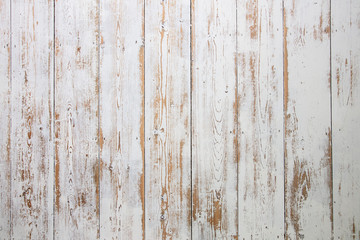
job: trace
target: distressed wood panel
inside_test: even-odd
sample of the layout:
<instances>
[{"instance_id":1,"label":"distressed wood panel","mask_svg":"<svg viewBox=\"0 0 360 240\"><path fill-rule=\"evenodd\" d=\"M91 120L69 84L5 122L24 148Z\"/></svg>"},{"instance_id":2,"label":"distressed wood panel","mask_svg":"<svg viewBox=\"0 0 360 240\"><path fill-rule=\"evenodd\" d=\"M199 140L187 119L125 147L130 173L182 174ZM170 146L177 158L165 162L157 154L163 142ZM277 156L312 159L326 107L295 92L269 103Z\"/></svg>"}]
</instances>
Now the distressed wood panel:
<instances>
[{"instance_id":1,"label":"distressed wood panel","mask_svg":"<svg viewBox=\"0 0 360 240\"><path fill-rule=\"evenodd\" d=\"M12 54L11 59L12 71L11 116L12 120L11 133L11 174L12 178L11 201L11 238L16 239L50 239L53 234L53 148L53 35L53 2L44 0L34 1L13 0L11 4L12 32Z\"/></svg>"},{"instance_id":2,"label":"distressed wood panel","mask_svg":"<svg viewBox=\"0 0 360 240\"><path fill-rule=\"evenodd\" d=\"M332 174L330 96L330 0L312 1L302 1L284 1L284 110L285 132L285 221L287 239L311 238L316 239L331 239L333 235Z\"/></svg>"},{"instance_id":3,"label":"distressed wood panel","mask_svg":"<svg viewBox=\"0 0 360 240\"><path fill-rule=\"evenodd\" d=\"M101 179L100 190L101 201L100 208L100 239L144 239L144 141L144 34L144 1L113 1L101 1L100 22L101 35L100 84L100 137L101 165L100 175Z\"/></svg>"},{"instance_id":4,"label":"distressed wood panel","mask_svg":"<svg viewBox=\"0 0 360 240\"><path fill-rule=\"evenodd\" d=\"M284 237L284 175L283 146L283 73L282 0L248 0L246 1L238 1L237 12L238 53L238 116L239 176L239 239L278 239Z\"/></svg>"},{"instance_id":5,"label":"distressed wood panel","mask_svg":"<svg viewBox=\"0 0 360 240\"><path fill-rule=\"evenodd\" d=\"M0 117L0 206L2 206L0 209L0 239L10 239L10 216L11 202L10 175L10 167L11 165L10 158L11 126L11 106L10 102L11 92L11 86L10 73L11 69L10 54L11 49L10 38L10 2L6 0L0 0L0 78L0 107L2 105Z\"/></svg>"},{"instance_id":6,"label":"distressed wood panel","mask_svg":"<svg viewBox=\"0 0 360 240\"><path fill-rule=\"evenodd\" d=\"M335 239L360 239L360 184L359 180L360 164L359 160L360 152L359 144L360 140L360 47L359 43L360 39L360 2L352 0L333 0L331 8L332 10L332 31L331 35L332 43L332 103L333 137L332 139L333 147L334 200L334 233Z\"/></svg>"},{"instance_id":7,"label":"distressed wood panel","mask_svg":"<svg viewBox=\"0 0 360 240\"><path fill-rule=\"evenodd\" d=\"M145 137L145 208L146 223L145 227L147 239L191 239L191 207L190 128L190 1L179 1L159 0L157 1L145 1L145 70Z\"/></svg>"},{"instance_id":8,"label":"distressed wood panel","mask_svg":"<svg viewBox=\"0 0 360 240\"><path fill-rule=\"evenodd\" d=\"M56 43L55 70L55 175L55 230L54 234L56 239L92 239L99 238L99 166L98 155L99 151L98 136L98 60L99 56L98 51L99 2L95 0L87 1L76 1L64 0L55 2L55 39Z\"/></svg>"},{"instance_id":9,"label":"distressed wood panel","mask_svg":"<svg viewBox=\"0 0 360 240\"><path fill-rule=\"evenodd\" d=\"M192 231L194 239L220 239L235 238L238 234L237 187L237 157L236 147L237 143L236 130L237 113L236 90L236 0L217 1L193 0L192 5L192 156L193 214L192 218L193 222Z\"/></svg>"}]
</instances>

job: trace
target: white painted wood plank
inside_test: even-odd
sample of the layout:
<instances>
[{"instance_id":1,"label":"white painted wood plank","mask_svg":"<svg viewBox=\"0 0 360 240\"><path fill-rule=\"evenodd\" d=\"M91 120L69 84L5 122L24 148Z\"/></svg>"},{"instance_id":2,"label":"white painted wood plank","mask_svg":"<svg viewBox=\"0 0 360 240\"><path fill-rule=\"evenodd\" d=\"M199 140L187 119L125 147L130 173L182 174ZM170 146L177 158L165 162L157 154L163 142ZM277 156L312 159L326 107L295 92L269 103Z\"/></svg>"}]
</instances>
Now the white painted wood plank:
<instances>
[{"instance_id":1,"label":"white painted wood plank","mask_svg":"<svg viewBox=\"0 0 360 240\"><path fill-rule=\"evenodd\" d=\"M145 134L145 196L146 216L145 235L147 239L191 239L191 216L190 139L190 7L190 1L181 1L159 0L157 1L145 1L145 34L146 38L145 45Z\"/></svg>"},{"instance_id":2,"label":"white painted wood plank","mask_svg":"<svg viewBox=\"0 0 360 240\"><path fill-rule=\"evenodd\" d=\"M101 37L100 80L100 149L101 153L100 188L101 199L100 212L100 239L144 239L144 151L144 40L144 1L119 1L113 0L111 1L101 1L100 22Z\"/></svg>"},{"instance_id":3,"label":"white painted wood plank","mask_svg":"<svg viewBox=\"0 0 360 240\"><path fill-rule=\"evenodd\" d=\"M1 108L0 121L0 207L0 239L10 239L10 206L11 202L10 187L10 168L11 164L10 160L11 122L11 110L10 97L11 93L10 68L10 48L11 50L10 41L10 1L4 0L0 0L0 78L0 104Z\"/></svg>"},{"instance_id":4,"label":"white painted wood plank","mask_svg":"<svg viewBox=\"0 0 360 240\"><path fill-rule=\"evenodd\" d=\"M11 194L12 206L11 210L12 228L11 233L13 239L47 239L52 238L53 232L53 126L53 26L53 2L43 0L26 2L16 0L12 2L12 58L12 79L11 116L12 120L11 135L11 165L12 185Z\"/></svg>"},{"instance_id":5,"label":"white painted wood plank","mask_svg":"<svg viewBox=\"0 0 360 240\"><path fill-rule=\"evenodd\" d=\"M92 239L99 238L99 197L98 120L98 62L99 54L98 50L99 4L98 0L86 0L76 1L64 0L55 2L55 37L56 43L55 72L55 158L55 239Z\"/></svg>"},{"instance_id":6,"label":"white painted wood plank","mask_svg":"<svg viewBox=\"0 0 360 240\"><path fill-rule=\"evenodd\" d=\"M360 239L360 184L359 180L360 164L359 158L360 154L359 141L360 143L360 33L360 2L353 0L333 0L331 8L332 10L332 31L331 35L332 43L332 103L333 137L332 139L333 147L334 200L334 235L335 239Z\"/></svg>"},{"instance_id":7,"label":"white painted wood plank","mask_svg":"<svg viewBox=\"0 0 360 240\"><path fill-rule=\"evenodd\" d=\"M330 91L330 0L312 1L296 1L284 1L284 99L285 143L285 213L286 239L293 239L307 238L315 239L331 239L333 235L332 196L331 132Z\"/></svg>"},{"instance_id":8,"label":"white painted wood plank","mask_svg":"<svg viewBox=\"0 0 360 240\"><path fill-rule=\"evenodd\" d=\"M283 135L283 40L282 0L248 0L237 2L238 63L238 109L239 183L238 189L239 193L239 239L284 239L284 186Z\"/></svg>"},{"instance_id":9,"label":"white painted wood plank","mask_svg":"<svg viewBox=\"0 0 360 240\"><path fill-rule=\"evenodd\" d=\"M237 113L236 91L236 0L215 1L193 0L192 5L192 150L193 206L192 227L193 239L225 239L236 238L238 234L237 185L237 166L236 147L237 143L236 130Z\"/></svg>"}]
</instances>

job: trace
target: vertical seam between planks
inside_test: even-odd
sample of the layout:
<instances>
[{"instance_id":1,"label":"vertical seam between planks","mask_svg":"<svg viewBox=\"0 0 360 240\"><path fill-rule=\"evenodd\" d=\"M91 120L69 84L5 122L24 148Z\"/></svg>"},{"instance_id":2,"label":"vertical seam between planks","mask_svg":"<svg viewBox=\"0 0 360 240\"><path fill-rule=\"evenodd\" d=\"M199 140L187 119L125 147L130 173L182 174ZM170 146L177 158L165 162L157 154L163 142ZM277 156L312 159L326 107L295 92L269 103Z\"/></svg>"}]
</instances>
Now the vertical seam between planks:
<instances>
[{"instance_id":1,"label":"vertical seam between planks","mask_svg":"<svg viewBox=\"0 0 360 240\"><path fill-rule=\"evenodd\" d=\"M283 54L282 62L283 66L283 90L282 88L283 99L283 148L283 197L284 204L283 211L283 236L285 240L287 238L286 221L286 170L286 157L285 159L286 145L285 143L286 139L286 133L285 104L285 95L284 90L285 92L284 86L285 82L285 75L284 77L285 71L285 65L284 61L285 55L284 50L285 52L285 43L284 38L285 36L284 29L286 26L284 15L285 13L284 0L282 0L282 28Z\"/></svg>"},{"instance_id":2,"label":"vertical seam between planks","mask_svg":"<svg viewBox=\"0 0 360 240\"><path fill-rule=\"evenodd\" d=\"M192 9L193 7L192 0L188 0L190 1L190 27L190 57L189 55L190 63L190 199L190 228L190 239L193 239L193 188L193 174L192 169L193 171L193 167L192 160L193 162L192 153L192 138L193 134L192 127L192 120L193 122L192 115L192 96L193 90L192 92L193 76L193 67L192 56L193 52L192 50L193 44L192 39L193 35L192 30L193 30L192 25Z\"/></svg>"},{"instance_id":3,"label":"vertical seam between planks","mask_svg":"<svg viewBox=\"0 0 360 240\"><path fill-rule=\"evenodd\" d=\"M55 188L55 183L56 173L55 169L56 165L56 148L55 129L55 99L56 101L55 94L55 88L56 68L56 60L55 62L56 54L56 42L55 44L56 38L56 34L55 30L56 25L55 23L56 19L55 14L56 14L55 10L56 2L57 1L53 0L53 97L53 107L52 105L53 111L53 117L52 121L53 125L53 132L52 130L53 140L53 181L53 239L55 239L55 215L56 211L55 206L56 195Z\"/></svg>"},{"instance_id":4,"label":"vertical seam between planks","mask_svg":"<svg viewBox=\"0 0 360 240\"><path fill-rule=\"evenodd\" d=\"M97 198L99 199L97 203L97 207L98 227L98 234L97 238L100 239L101 226L100 217L100 203L101 199L100 188L100 169L101 165L100 152L100 141L103 141L99 138L103 137L100 134L100 27L101 11L100 0L97 0L97 15L98 13L97 24L97 31L97 61L98 59L97 66L97 86L98 104L97 108L98 116L98 127L97 131L98 139L98 167L97 171L98 171L97 181L97 185L96 187L98 192L96 193L98 194Z\"/></svg>"},{"instance_id":5,"label":"vertical seam between planks","mask_svg":"<svg viewBox=\"0 0 360 240\"><path fill-rule=\"evenodd\" d=\"M330 188L331 194L330 193L331 209L331 223L332 239L334 239L334 209L333 205L334 201L334 197L333 190L334 192L333 179L333 175L334 177L333 170L333 139L333 115L332 94L332 0L330 0L330 8L329 6L330 14L329 25L330 31L329 35L330 34L329 38L330 42L330 78L329 82L330 88L330 134L329 132L331 151L331 164L330 168L331 174L330 179L331 177L331 184Z\"/></svg>"},{"instance_id":6,"label":"vertical seam between planks","mask_svg":"<svg viewBox=\"0 0 360 240\"><path fill-rule=\"evenodd\" d=\"M236 144L235 149L236 157L235 155L237 170L237 174L236 172L237 178L237 211L237 225L237 239L240 235L240 231L239 214L240 205L239 196L239 145L238 140L239 126L238 122L239 116L238 97L238 86L239 82L238 75L238 64L237 60L238 54L238 7L238 1L236 0L235 5L236 16L235 19L236 23L235 24L235 43L236 41L235 48L235 71L236 75L235 77L236 81L235 90L235 108L236 106L235 113L235 118L236 116L235 122L236 126L235 131L235 144Z\"/></svg>"},{"instance_id":7,"label":"vertical seam between planks","mask_svg":"<svg viewBox=\"0 0 360 240\"><path fill-rule=\"evenodd\" d=\"M145 62L146 56L146 43L145 39L146 29L146 20L145 22L146 14L146 0L144 0L143 3L143 17L142 21L143 21L142 25L143 29L143 40L142 38L144 51L143 64L143 69L144 75L142 80L143 82L143 89L144 87L143 94L143 110L142 108L143 114L143 120L144 128L143 135L144 133L143 139L144 143L143 156L143 187L143 218L143 240L147 239L146 238L146 164L146 160L145 162L146 156L146 116L145 118L146 110L146 80L145 82L146 76L146 70L145 72L146 66Z\"/></svg>"},{"instance_id":8,"label":"vertical seam between planks","mask_svg":"<svg viewBox=\"0 0 360 240\"><path fill-rule=\"evenodd\" d=\"M12 135L11 134L12 128L12 120L11 116L12 110L12 71L12 25L12 0L10 0L9 8L10 8L10 35L10 57L9 55L10 61L10 71L9 75L10 81L10 92L8 98L8 102L10 103L9 120L9 128L10 130L8 134ZM9 213L10 211L9 218L10 230L9 235L11 240L12 236L13 229L12 218L12 164L10 150L9 152L8 158L10 161L9 165L10 169L10 172L9 177L10 177L9 181L10 189L10 207ZM11 150L11 141L8 141L9 147Z\"/></svg>"}]
</instances>

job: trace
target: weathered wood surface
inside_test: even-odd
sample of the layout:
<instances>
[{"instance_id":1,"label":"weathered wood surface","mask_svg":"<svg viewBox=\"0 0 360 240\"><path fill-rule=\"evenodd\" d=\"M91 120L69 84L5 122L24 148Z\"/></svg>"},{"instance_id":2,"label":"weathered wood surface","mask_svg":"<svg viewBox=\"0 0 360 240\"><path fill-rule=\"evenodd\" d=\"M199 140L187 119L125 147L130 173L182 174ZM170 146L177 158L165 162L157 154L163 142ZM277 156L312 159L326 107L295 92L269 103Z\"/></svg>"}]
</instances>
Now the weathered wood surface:
<instances>
[{"instance_id":1,"label":"weathered wood surface","mask_svg":"<svg viewBox=\"0 0 360 240\"><path fill-rule=\"evenodd\" d=\"M160 1L145 1L145 137L145 222L145 238L150 239L191 239L191 200L190 137L191 133L190 122L190 1L172 0L162 0Z\"/></svg>"},{"instance_id":2,"label":"weathered wood surface","mask_svg":"<svg viewBox=\"0 0 360 240\"><path fill-rule=\"evenodd\" d=\"M360 239L359 137L360 133L360 2L356 0L244 0L198 0L180 1L160 0L110 1L88 0L40 0L34 1L0 0L0 207L0 239L337 239Z\"/></svg>"},{"instance_id":3,"label":"weathered wood surface","mask_svg":"<svg viewBox=\"0 0 360 240\"><path fill-rule=\"evenodd\" d=\"M11 59L11 141L10 149L11 167L11 238L16 239L47 239L52 237L53 233L53 125L53 16L53 2L44 0L23 2L25 1L11 1L12 42Z\"/></svg>"},{"instance_id":4,"label":"weathered wood surface","mask_svg":"<svg viewBox=\"0 0 360 240\"><path fill-rule=\"evenodd\" d=\"M360 46L359 42L360 38L360 2L353 0L333 0L331 8L332 10L332 29L331 33L332 45L332 113L333 133L332 137L333 149L333 164L334 206L334 235L335 239L360 239L360 183L359 179L360 167L360 160L359 162L360 150L359 146L360 138Z\"/></svg>"},{"instance_id":5,"label":"weathered wood surface","mask_svg":"<svg viewBox=\"0 0 360 240\"><path fill-rule=\"evenodd\" d=\"M217 1L193 0L192 5L192 106L192 214L192 239L227 239L236 237L238 233L237 188L237 130L236 67L236 0Z\"/></svg>"},{"instance_id":6,"label":"weathered wood surface","mask_svg":"<svg viewBox=\"0 0 360 240\"><path fill-rule=\"evenodd\" d=\"M78 1L65 0L56 2L55 9L55 48L55 156L55 225L54 234L56 239L93 239L99 237L99 178L98 101L98 63L99 53L98 31L99 21L99 0L84 0Z\"/></svg>"},{"instance_id":7,"label":"weathered wood surface","mask_svg":"<svg viewBox=\"0 0 360 240\"><path fill-rule=\"evenodd\" d=\"M284 174L283 147L283 49L282 28L283 24L282 15L282 0L267 1L263 0L248 0L246 1L238 1L237 12L238 55L237 59L238 69L238 118L239 176L238 196L239 206L239 239L268 239L283 238L284 226Z\"/></svg>"},{"instance_id":8,"label":"weathered wood surface","mask_svg":"<svg viewBox=\"0 0 360 240\"><path fill-rule=\"evenodd\" d=\"M10 222L11 200L11 186L10 182L11 170L10 152L11 130L11 106L10 102L11 92L11 82L10 78L11 74L11 60L10 55L11 48L10 35L11 31L10 22L10 2L6 0L0 0L0 78L0 104L1 108L0 119L0 207L0 239L10 239Z\"/></svg>"},{"instance_id":9,"label":"weathered wood surface","mask_svg":"<svg viewBox=\"0 0 360 240\"><path fill-rule=\"evenodd\" d=\"M287 239L331 239L333 235L332 172L331 140L330 79L330 0L312 1L296 1L284 1L284 87L285 171L285 231Z\"/></svg>"},{"instance_id":10,"label":"weathered wood surface","mask_svg":"<svg viewBox=\"0 0 360 240\"><path fill-rule=\"evenodd\" d=\"M144 1L101 1L100 10L100 27L101 31L100 54L100 154L101 160L100 179L100 239L144 239L144 160L144 45Z\"/></svg>"}]
</instances>

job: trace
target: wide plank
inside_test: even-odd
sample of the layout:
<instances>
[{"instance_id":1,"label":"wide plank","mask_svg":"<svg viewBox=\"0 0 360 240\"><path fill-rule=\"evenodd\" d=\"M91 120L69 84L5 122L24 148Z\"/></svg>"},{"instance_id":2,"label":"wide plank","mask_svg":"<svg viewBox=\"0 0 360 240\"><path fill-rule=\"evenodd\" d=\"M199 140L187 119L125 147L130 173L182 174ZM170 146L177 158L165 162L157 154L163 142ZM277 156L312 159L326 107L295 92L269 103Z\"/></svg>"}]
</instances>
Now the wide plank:
<instances>
[{"instance_id":1,"label":"wide plank","mask_svg":"<svg viewBox=\"0 0 360 240\"><path fill-rule=\"evenodd\" d=\"M335 239L360 239L360 184L359 180L360 164L359 158L360 154L359 141L360 143L360 44L360 2L355 0L333 0L331 3L331 17L332 27L331 36L332 46L331 50L332 74L332 113L333 135L332 139L333 147L333 172L334 176L333 180L334 190L334 235Z\"/></svg>"},{"instance_id":2,"label":"wide plank","mask_svg":"<svg viewBox=\"0 0 360 240\"><path fill-rule=\"evenodd\" d=\"M238 117L239 177L239 239L280 239L284 237L284 172L283 149L283 39L282 0L247 0L237 2L237 36L238 54L237 58L238 70Z\"/></svg>"},{"instance_id":3,"label":"wide plank","mask_svg":"<svg viewBox=\"0 0 360 240\"><path fill-rule=\"evenodd\" d=\"M77 1L63 0L56 1L55 8L55 121L55 222L54 235L56 239L94 239L99 238L99 155L98 124L99 120L98 113L98 65L99 53L98 49L99 43L99 0L81 0Z\"/></svg>"},{"instance_id":4,"label":"wide plank","mask_svg":"<svg viewBox=\"0 0 360 240\"><path fill-rule=\"evenodd\" d=\"M238 236L238 222L237 161L237 121L236 38L236 0L219 1L215 0L192 0L192 39L191 43L192 49L192 222L192 239L232 239Z\"/></svg>"},{"instance_id":5,"label":"wide plank","mask_svg":"<svg viewBox=\"0 0 360 240\"><path fill-rule=\"evenodd\" d=\"M160 0L152 1L146 0L145 5L145 208L145 239L191 239L191 201L190 128L190 1L172 0Z\"/></svg>"},{"instance_id":6,"label":"wide plank","mask_svg":"<svg viewBox=\"0 0 360 240\"><path fill-rule=\"evenodd\" d=\"M11 202L11 235L12 239L47 239L52 238L53 234L53 156L53 66L54 22L53 1L42 0L36 1L25 1L15 0L11 2L12 35L11 64L12 68L11 79L11 160Z\"/></svg>"},{"instance_id":7,"label":"wide plank","mask_svg":"<svg viewBox=\"0 0 360 240\"><path fill-rule=\"evenodd\" d=\"M293 1L284 1L284 83L285 161L285 221L286 239L331 239L333 235L332 175L331 136L330 67L330 0L313 0L309 1L295 0Z\"/></svg>"},{"instance_id":8,"label":"wide plank","mask_svg":"<svg viewBox=\"0 0 360 240\"><path fill-rule=\"evenodd\" d=\"M100 2L100 27L101 31L100 54L100 153L101 160L100 179L100 239L144 239L144 156L145 152L144 145L144 27L144 1L122 1L113 0Z\"/></svg>"}]
</instances>

